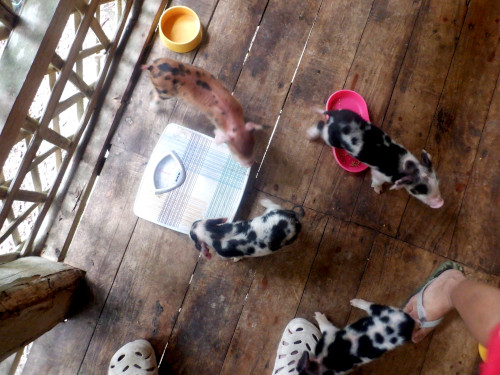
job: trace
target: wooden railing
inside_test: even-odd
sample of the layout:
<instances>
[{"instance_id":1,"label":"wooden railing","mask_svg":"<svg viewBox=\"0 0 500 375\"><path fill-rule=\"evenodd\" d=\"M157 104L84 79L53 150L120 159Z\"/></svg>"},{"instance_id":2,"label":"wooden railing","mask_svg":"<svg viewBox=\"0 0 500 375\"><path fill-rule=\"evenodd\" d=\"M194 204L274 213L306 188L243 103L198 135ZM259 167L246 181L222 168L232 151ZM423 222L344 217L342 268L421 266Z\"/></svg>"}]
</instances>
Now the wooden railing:
<instances>
[{"instance_id":1,"label":"wooden railing","mask_svg":"<svg viewBox=\"0 0 500 375\"><path fill-rule=\"evenodd\" d=\"M110 70L119 42L126 37L124 30L132 10L136 13L142 2L137 0L26 0L17 15L8 0L0 0L0 41L7 44L0 60L0 181L0 264L13 261L0 267L15 265L21 256L39 255L35 248L43 241L58 208L53 203L64 191L64 183L70 180L78 160L77 154L86 146L84 140L92 131L92 118L102 99L101 89L112 76ZM70 284L64 286L56 312L48 311L42 328L36 332L27 328L25 337L13 335L8 348L0 348L0 358L7 358L0 366L0 371L7 368L10 374L15 372L26 343L37 337L59 321L69 306L69 294L77 283L72 279ZM101 6L115 1L115 30L112 38L102 29L100 12ZM44 98L46 102L39 114L34 115L30 109L42 84L47 85L50 93ZM70 45L64 52L56 51L61 38L69 27L74 29ZM73 94L62 97L68 82L74 87ZM67 120L69 111L74 112L70 127L65 127L63 117ZM93 64L93 77L90 83L88 77L89 59ZM95 35L94 41L88 42L89 30ZM24 285L27 295L33 296L29 285ZM79 279L83 275L77 270L71 270ZM51 176L47 178L47 166L52 169Z\"/></svg>"},{"instance_id":2,"label":"wooden railing","mask_svg":"<svg viewBox=\"0 0 500 375\"><path fill-rule=\"evenodd\" d=\"M97 105L99 92L103 85L132 6L133 0L116 0L116 29L113 39L107 36L100 22L100 6L111 0L44 0L42 8L39 1L26 0L18 17L5 0L0 0L0 39L4 34L10 38L0 61L0 99L2 103L0 110L0 214L0 262L26 255L33 255L34 243L41 230L46 230L48 213L73 162L75 153ZM30 107L42 82L48 83L50 93L42 113L36 116L29 116ZM66 26L72 23L74 29L74 37L65 58L56 53L56 48ZM84 59L93 59L98 79L88 83L84 69ZM71 134L61 125L61 115L70 110L75 112ZM94 44L83 48L83 43L90 29L97 38ZM62 100L63 92L69 81L76 88L76 92ZM47 184L47 173L41 170L49 166L54 172ZM13 165L17 168L7 176L6 169L12 170ZM12 154L15 147L18 155Z\"/></svg>"}]
</instances>

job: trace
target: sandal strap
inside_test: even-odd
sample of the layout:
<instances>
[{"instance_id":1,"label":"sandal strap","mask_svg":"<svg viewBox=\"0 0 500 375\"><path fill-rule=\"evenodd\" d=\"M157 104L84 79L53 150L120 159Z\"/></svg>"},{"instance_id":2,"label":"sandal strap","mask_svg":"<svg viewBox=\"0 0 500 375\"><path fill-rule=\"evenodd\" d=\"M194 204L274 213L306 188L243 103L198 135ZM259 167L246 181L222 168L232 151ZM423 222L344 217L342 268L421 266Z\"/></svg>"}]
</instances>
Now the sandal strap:
<instances>
[{"instance_id":1,"label":"sandal strap","mask_svg":"<svg viewBox=\"0 0 500 375\"><path fill-rule=\"evenodd\" d=\"M444 318L440 318L436 320L431 321L427 321L426 317L426 313L423 304L423 294L425 290L432 282L436 280L435 278L425 284L424 286L417 295L417 311L420 324L420 328L433 328L440 324L443 319Z\"/></svg>"}]
</instances>

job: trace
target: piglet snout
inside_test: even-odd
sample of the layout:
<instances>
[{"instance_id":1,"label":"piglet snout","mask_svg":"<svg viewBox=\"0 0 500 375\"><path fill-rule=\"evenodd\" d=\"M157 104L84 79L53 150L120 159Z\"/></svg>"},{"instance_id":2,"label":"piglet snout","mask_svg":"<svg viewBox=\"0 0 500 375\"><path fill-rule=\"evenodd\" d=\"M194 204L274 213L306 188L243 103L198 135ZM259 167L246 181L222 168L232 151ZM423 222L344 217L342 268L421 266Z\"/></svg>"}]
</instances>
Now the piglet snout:
<instances>
[{"instance_id":1,"label":"piglet snout","mask_svg":"<svg viewBox=\"0 0 500 375\"><path fill-rule=\"evenodd\" d=\"M429 202L429 206L432 208L437 208L435 209L442 207L444 203L444 200L441 198L437 198L435 199L434 199Z\"/></svg>"},{"instance_id":2,"label":"piglet snout","mask_svg":"<svg viewBox=\"0 0 500 375\"><path fill-rule=\"evenodd\" d=\"M242 164L243 166L248 168L251 167L252 167L252 165L256 162L253 160L249 160L247 161L243 161Z\"/></svg>"}]
</instances>

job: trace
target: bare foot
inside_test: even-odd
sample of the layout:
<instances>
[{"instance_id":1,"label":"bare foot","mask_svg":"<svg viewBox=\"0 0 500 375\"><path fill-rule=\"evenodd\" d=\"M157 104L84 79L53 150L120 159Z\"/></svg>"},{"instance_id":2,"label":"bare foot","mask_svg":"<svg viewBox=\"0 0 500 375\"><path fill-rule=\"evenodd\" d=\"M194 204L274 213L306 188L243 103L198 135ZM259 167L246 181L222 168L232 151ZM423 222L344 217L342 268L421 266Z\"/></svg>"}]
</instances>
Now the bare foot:
<instances>
[{"instance_id":1,"label":"bare foot","mask_svg":"<svg viewBox=\"0 0 500 375\"><path fill-rule=\"evenodd\" d=\"M425 313L425 317L426 321L432 321L442 317L453 308L450 296L452 291L461 281L465 280L465 276L459 270L451 269L444 272L431 282L424 291L423 296L423 305ZM422 340L429 333L434 329L432 328L420 328L417 307L417 294L410 299L404 309L404 311L414 318L417 323L412 336L412 341L416 343Z\"/></svg>"}]
</instances>

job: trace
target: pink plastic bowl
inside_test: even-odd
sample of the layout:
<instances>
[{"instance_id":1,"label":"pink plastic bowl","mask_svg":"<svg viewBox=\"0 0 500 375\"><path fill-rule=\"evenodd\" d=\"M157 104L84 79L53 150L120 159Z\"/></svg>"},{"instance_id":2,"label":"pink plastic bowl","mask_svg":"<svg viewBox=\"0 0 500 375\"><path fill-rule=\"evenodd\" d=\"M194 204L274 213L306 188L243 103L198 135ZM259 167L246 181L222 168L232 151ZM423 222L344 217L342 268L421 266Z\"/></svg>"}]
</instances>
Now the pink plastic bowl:
<instances>
[{"instance_id":1,"label":"pink plastic bowl","mask_svg":"<svg viewBox=\"0 0 500 375\"><path fill-rule=\"evenodd\" d=\"M364 119L369 122L370 120L366 103L362 96L355 92L350 90L339 90L330 96L326 104L326 110L328 111L332 110L347 109L357 113ZM362 163L347 153L344 149L332 148L335 159L342 168L350 172L360 172L369 167Z\"/></svg>"}]
</instances>

